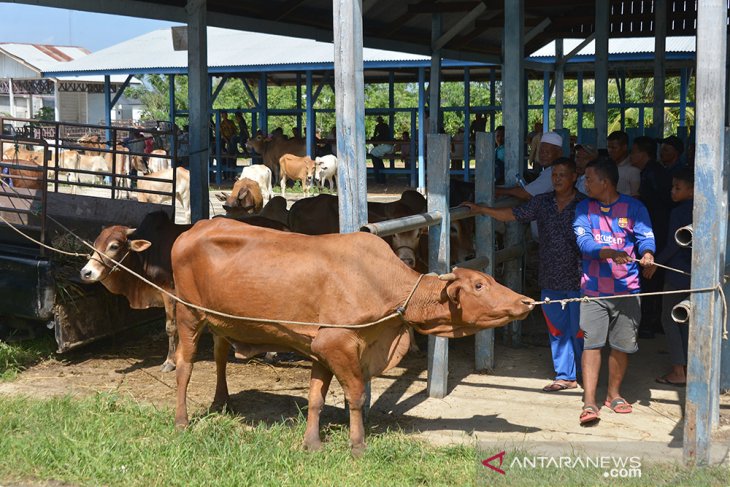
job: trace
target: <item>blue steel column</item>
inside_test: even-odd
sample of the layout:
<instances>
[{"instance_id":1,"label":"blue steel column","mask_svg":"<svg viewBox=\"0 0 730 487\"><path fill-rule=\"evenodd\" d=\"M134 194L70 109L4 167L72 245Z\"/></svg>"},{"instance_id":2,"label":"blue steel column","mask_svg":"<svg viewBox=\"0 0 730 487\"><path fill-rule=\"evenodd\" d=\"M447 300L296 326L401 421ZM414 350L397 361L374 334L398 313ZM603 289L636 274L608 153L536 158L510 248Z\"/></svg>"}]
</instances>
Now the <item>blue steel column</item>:
<instances>
[{"instance_id":1,"label":"blue steel column","mask_svg":"<svg viewBox=\"0 0 730 487\"><path fill-rule=\"evenodd\" d=\"M112 96L111 91L110 76L105 74L104 79L104 97L105 111L106 135L106 144L109 145L113 143L111 140L111 131L109 127L111 127L111 98Z\"/></svg>"},{"instance_id":2,"label":"blue steel column","mask_svg":"<svg viewBox=\"0 0 730 487\"><path fill-rule=\"evenodd\" d=\"M697 24L697 72L696 83L697 103L696 118L695 201L693 217L696 238L693 243L691 287L696 288L717 286L722 280L725 265L722 261L727 243L728 194L726 185L727 171L724 161L724 123L726 71L719 59L726 59L727 29L726 25L727 7L725 0L699 0ZM719 419L719 389L720 345L722 330L722 311L719 293L693 293L688 354L688 378L685 409L684 437L684 458L687 463L704 465L710 462L711 434Z\"/></svg>"},{"instance_id":3,"label":"blue steel column","mask_svg":"<svg viewBox=\"0 0 730 487\"><path fill-rule=\"evenodd\" d=\"M394 111L395 105L395 95L394 91L395 77L395 73L391 70L388 77L389 91L389 119L390 135L391 139L395 139L395 115Z\"/></svg>"},{"instance_id":4,"label":"blue steel column","mask_svg":"<svg viewBox=\"0 0 730 487\"><path fill-rule=\"evenodd\" d=\"M426 179L425 172L425 137L428 129L425 125L425 68L418 68L418 190L425 194Z\"/></svg>"},{"instance_id":5,"label":"blue steel column","mask_svg":"<svg viewBox=\"0 0 730 487\"><path fill-rule=\"evenodd\" d=\"M583 73L578 71L577 76L577 102L578 106L577 110L578 114L577 121L577 138L578 142L584 142L582 137L583 135L583 117L584 113L583 92Z\"/></svg>"},{"instance_id":6,"label":"blue steel column","mask_svg":"<svg viewBox=\"0 0 730 487\"><path fill-rule=\"evenodd\" d=\"M315 157L314 150L314 139L316 132L314 125L314 104L312 88L312 71L310 70L306 72L306 147L308 155L313 158Z\"/></svg>"},{"instance_id":7,"label":"blue steel column","mask_svg":"<svg viewBox=\"0 0 730 487\"><path fill-rule=\"evenodd\" d=\"M188 18L188 70L189 84L188 91L190 151L189 156L190 163L191 215L193 222L209 218L209 180L208 175L209 153L209 129L210 119L209 112L210 108L207 69L207 8L205 0L188 0L186 6Z\"/></svg>"},{"instance_id":8,"label":"blue steel column","mask_svg":"<svg viewBox=\"0 0 730 487\"><path fill-rule=\"evenodd\" d=\"M544 71L543 76L543 128L544 132L550 131L550 100L551 96L550 89L550 71Z\"/></svg>"},{"instance_id":9,"label":"blue steel column","mask_svg":"<svg viewBox=\"0 0 730 487\"><path fill-rule=\"evenodd\" d=\"M410 126L411 127L410 134L410 152L409 156L410 172L410 185L413 189L418 187L418 170L416 166L417 152L417 139L416 134L419 134L417 123L418 110L412 110L410 113L411 117Z\"/></svg>"},{"instance_id":10,"label":"blue steel column","mask_svg":"<svg viewBox=\"0 0 730 487\"><path fill-rule=\"evenodd\" d=\"M508 187L517 185L516 175L521 172L524 159L524 145L526 122L523 108L524 84L523 54L524 22L524 0L505 0L505 25L503 79L503 108L516 107L516 109L503 109L503 118L505 129L505 182ZM522 261L518 259L505 263L505 283L508 288L520 292L522 285ZM511 221L507 226L506 240L505 244L507 248L521 244L524 237L521 225ZM505 328L504 341L516 345L521 344L521 322L514 322Z\"/></svg>"},{"instance_id":11,"label":"blue steel column","mask_svg":"<svg viewBox=\"0 0 730 487\"><path fill-rule=\"evenodd\" d=\"M172 75L168 75L169 105L169 114L170 122L171 126L174 126L176 117L175 94L175 74L170 74Z\"/></svg>"},{"instance_id":12,"label":"blue steel column","mask_svg":"<svg viewBox=\"0 0 730 487\"><path fill-rule=\"evenodd\" d=\"M261 73L259 80L259 87L258 85L259 93L259 129L261 129L265 135L268 134L268 95L267 78L266 73Z\"/></svg>"},{"instance_id":13,"label":"blue steel column","mask_svg":"<svg viewBox=\"0 0 730 487\"><path fill-rule=\"evenodd\" d=\"M490 71L490 108L491 106L490 115L490 132L494 132L496 127L495 120L496 115L495 111L496 103L496 69L492 68ZM502 73L502 78L504 78L504 73ZM504 123L504 117L503 119L503 125Z\"/></svg>"},{"instance_id":14,"label":"blue steel column","mask_svg":"<svg viewBox=\"0 0 730 487\"><path fill-rule=\"evenodd\" d=\"M476 133L475 165L475 191L478 203L490 206L494 206L494 183L495 145L493 132L487 133ZM475 236L476 252L477 256L486 256L489 262L485 270L486 273L493 276L495 268L494 219L483 215L475 216L476 230ZM494 346L494 329L489 329L478 332L475 336L475 370L493 370L495 365Z\"/></svg>"},{"instance_id":15,"label":"blue steel column","mask_svg":"<svg viewBox=\"0 0 730 487\"><path fill-rule=\"evenodd\" d=\"M654 0L654 12L655 16L654 23L655 27L654 80L653 121L654 133L656 137L662 138L664 131L664 113L665 91L665 71L666 49L667 17L667 5L666 0Z\"/></svg>"},{"instance_id":16,"label":"blue steel column","mask_svg":"<svg viewBox=\"0 0 730 487\"><path fill-rule=\"evenodd\" d=\"M556 39L555 43L556 47L555 85L556 100L555 105L555 129L558 130L563 128L564 116L564 93L565 85L564 81L565 75L565 64L563 61L563 39Z\"/></svg>"},{"instance_id":17,"label":"blue steel column","mask_svg":"<svg viewBox=\"0 0 730 487\"><path fill-rule=\"evenodd\" d=\"M429 88L429 121L428 134L434 134L439 132L441 115L440 97L441 67L441 56L440 51L433 48L441 34L441 29L442 21L441 14L432 14L432 30L431 34L432 40L431 45L432 45Z\"/></svg>"},{"instance_id":18,"label":"blue steel column","mask_svg":"<svg viewBox=\"0 0 730 487\"><path fill-rule=\"evenodd\" d=\"M301 111L302 107L302 86L301 73L296 73L296 94L297 100L296 104L297 112L297 126L299 129L301 135L302 125L302 115ZM309 97L306 98L309 99Z\"/></svg>"},{"instance_id":19,"label":"blue steel column","mask_svg":"<svg viewBox=\"0 0 730 487\"><path fill-rule=\"evenodd\" d=\"M445 134L428 134L428 211L439 211L444 216L440 224L429 227L429 271L441 274L449 272L450 249L449 178L449 156L450 150L449 136ZM429 397L444 398L447 392L448 368L448 338L438 337L429 334L428 349L428 372L427 385Z\"/></svg>"},{"instance_id":20,"label":"blue steel column","mask_svg":"<svg viewBox=\"0 0 730 487\"><path fill-rule=\"evenodd\" d=\"M470 155L469 151L470 145L470 119L471 115L470 108L470 71L468 67L464 69L464 121L463 144L464 177L465 182L470 180Z\"/></svg>"},{"instance_id":21,"label":"blue steel column","mask_svg":"<svg viewBox=\"0 0 730 487\"><path fill-rule=\"evenodd\" d=\"M686 127L686 118L688 83L688 69L683 67L680 71L680 127Z\"/></svg>"},{"instance_id":22,"label":"blue steel column","mask_svg":"<svg viewBox=\"0 0 730 487\"><path fill-rule=\"evenodd\" d=\"M221 119L220 110L215 110L215 132L216 136L215 143L216 165L216 184L218 185L222 184L223 168L224 165L222 155L222 139L220 130L221 124Z\"/></svg>"},{"instance_id":23,"label":"blue steel column","mask_svg":"<svg viewBox=\"0 0 730 487\"><path fill-rule=\"evenodd\" d=\"M608 58L609 16L610 2L603 0L596 0L595 5L595 30L596 34L595 39L595 90L594 115L596 134L596 146L601 149L605 149L607 146L608 116L607 112L608 106Z\"/></svg>"}]
</instances>

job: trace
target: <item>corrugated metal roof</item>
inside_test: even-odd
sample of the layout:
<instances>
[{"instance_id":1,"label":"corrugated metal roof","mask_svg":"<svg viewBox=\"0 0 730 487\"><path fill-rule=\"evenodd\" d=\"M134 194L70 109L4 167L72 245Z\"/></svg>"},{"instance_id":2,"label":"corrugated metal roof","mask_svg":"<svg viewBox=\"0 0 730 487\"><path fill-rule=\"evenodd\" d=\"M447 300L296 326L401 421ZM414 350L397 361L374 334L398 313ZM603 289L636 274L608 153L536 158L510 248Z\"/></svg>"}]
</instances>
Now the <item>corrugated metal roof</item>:
<instances>
[{"instance_id":1,"label":"corrugated metal roof","mask_svg":"<svg viewBox=\"0 0 730 487\"><path fill-rule=\"evenodd\" d=\"M213 68L279 65L325 64L334 62L334 44L314 40L208 27L208 67ZM145 70L158 70L162 72L173 70L187 69L187 51L175 51L173 47L171 29L160 29L115 45L63 65L56 65L44 71L44 74L50 76L58 72L135 72ZM430 57L405 53L366 48L363 52L364 62L428 61Z\"/></svg>"},{"instance_id":2,"label":"corrugated metal roof","mask_svg":"<svg viewBox=\"0 0 730 487\"><path fill-rule=\"evenodd\" d=\"M85 48L76 46L58 46L42 44L10 43L0 43L0 53L5 53L10 56L19 60L30 68L40 73L53 69L58 70L70 63L87 57L91 52ZM104 82L103 76L74 76L72 77L62 77L62 79L70 81L91 82ZM111 81L115 83L125 82L126 76L117 75L110 77Z\"/></svg>"},{"instance_id":3,"label":"corrugated metal roof","mask_svg":"<svg viewBox=\"0 0 730 487\"><path fill-rule=\"evenodd\" d=\"M655 47L655 42L653 38L617 38L613 39L609 39L609 55L649 53L654 53ZM679 36L666 38L666 53L695 53L696 39L694 36ZM542 57L554 58L555 54L555 42L553 41L542 48L536 51L530 56L531 58ZM569 53L581 43L584 39L564 39L563 44L563 53ZM595 41L592 41L581 50L576 56L591 56L595 55Z\"/></svg>"}]
</instances>

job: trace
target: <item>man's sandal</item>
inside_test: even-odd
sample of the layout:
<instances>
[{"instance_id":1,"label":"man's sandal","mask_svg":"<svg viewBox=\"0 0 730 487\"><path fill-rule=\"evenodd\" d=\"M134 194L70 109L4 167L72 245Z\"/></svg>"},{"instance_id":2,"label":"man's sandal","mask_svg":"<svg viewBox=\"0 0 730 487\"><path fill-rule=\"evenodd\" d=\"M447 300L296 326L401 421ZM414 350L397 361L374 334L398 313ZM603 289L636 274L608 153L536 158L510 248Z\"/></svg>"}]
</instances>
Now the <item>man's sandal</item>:
<instances>
[{"instance_id":1,"label":"man's sandal","mask_svg":"<svg viewBox=\"0 0 730 487\"><path fill-rule=\"evenodd\" d=\"M573 389L577 388L577 385L569 386L556 380L541 389L544 392L553 392L560 391L568 389Z\"/></svg>"},{"instance_id":2,"label":"man's sandal","mask_svg":"<svg viewBox=\"0 0 730 487\"><path fill-rule=\"evenodd\" d=\"M627 414L633 411L632 405L624 399L620 397L616 397L611 401L605 401L605 406L611 409L613 412L621 414Z\"/></svg>"},{"instance_id":3,"label":"man's sandal","mask_svg":"<svg viewBox=\"0 0 730 487\"><path fill-rule=\"evenodd\" d=\"M598 408L595 406L588 405L584 406L580 415L580 425L585 426L595 424L600 420Z\"/></svg>"}]
</instances>

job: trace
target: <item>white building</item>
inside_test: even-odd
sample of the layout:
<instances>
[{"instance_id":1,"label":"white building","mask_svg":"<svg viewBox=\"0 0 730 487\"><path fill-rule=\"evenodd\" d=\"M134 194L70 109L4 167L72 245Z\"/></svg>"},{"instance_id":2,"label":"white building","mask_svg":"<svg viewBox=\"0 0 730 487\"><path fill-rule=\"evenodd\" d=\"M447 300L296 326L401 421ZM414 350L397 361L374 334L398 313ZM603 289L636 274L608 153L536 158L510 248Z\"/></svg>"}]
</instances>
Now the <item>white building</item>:
<instances>
[{"instance_id":1,"label":"white building","mask_svg":"<svg viewBox=\"0 0 730 487\"><path fill-rule=\"evenodd\" d=\"M104 124L106 119L104 111L104 76L94 76L54 78L41 78L41 72L51 70L57 70L65 63L87 56L91 52L81 47L14 43L0 43L0 115L22 118L38 118L42 108L53 111L56 120L81 123ZM141 106L138 101L122 96L112 111L112 120L138 120L141 112ZM111 76L111 86L114 91L123 84L127 76Z\"/></svg>"}]
</instances>

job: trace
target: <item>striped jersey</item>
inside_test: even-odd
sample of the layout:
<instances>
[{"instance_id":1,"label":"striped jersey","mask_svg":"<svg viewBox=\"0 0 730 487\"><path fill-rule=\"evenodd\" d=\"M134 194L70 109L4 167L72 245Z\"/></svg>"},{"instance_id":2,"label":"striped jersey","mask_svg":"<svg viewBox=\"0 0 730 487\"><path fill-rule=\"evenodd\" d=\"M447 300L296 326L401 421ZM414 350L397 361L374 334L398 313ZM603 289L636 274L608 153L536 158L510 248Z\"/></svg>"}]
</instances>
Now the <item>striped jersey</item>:
<instances>
[{"instance_id":1,"label":"striped jersey","mask_svg":"<svg viewBox=\"0 0 730 487\"><path fill-rule=\"evenodd\" d=\"M639 278L640 267L638 263L616 264L610 259L600 259L599 254L602 249L607 248L623 251L637 259L647 251L655 253L656 247L650 219L646 207L638 200L620 193L618 200L609 205L604 205L595 199L589 198L582 201L576 207L573 227L582 256L582 266L581 289L583 296L606 296L639 293L640 289Z\"/></svg>"}]
</instances>

